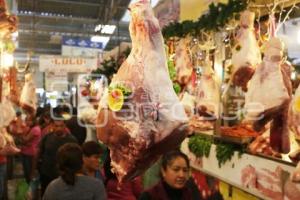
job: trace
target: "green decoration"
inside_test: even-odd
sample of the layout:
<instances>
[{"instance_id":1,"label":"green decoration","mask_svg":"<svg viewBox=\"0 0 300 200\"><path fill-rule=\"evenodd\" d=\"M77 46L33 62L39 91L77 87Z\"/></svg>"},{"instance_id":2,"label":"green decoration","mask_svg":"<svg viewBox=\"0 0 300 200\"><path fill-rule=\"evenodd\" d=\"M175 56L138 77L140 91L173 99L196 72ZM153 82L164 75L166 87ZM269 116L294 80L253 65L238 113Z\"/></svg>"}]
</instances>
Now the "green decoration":
<instances>
[{"instance_id":1,"label":"green decoration","mask_svg":"<svg viewBox=\"0 0 300 200\"><path fill-rule=\"evenodd\" d=\"M238 157L240 158L242 154L243 154L245 150L244 147L239 146L234 144L226 143L218 143L216 147L216 159L217 157L219 167L220 167L228 161L230 161L236 150L238 153Z\"/></svg>"},{"instance_id":2,"label":"green decoration","mask_svg":"<svg viewBox=\"0 0 300 200\"><path fill-rule=\"evenodd\" d=\"M121 65L126 59L130 53L131 49L129 48L128 48L123 52L122 52L120 56L117 59L117 60L112 57L110 59L106 60L104 60L101 64L101 68L97 68L97 69L92 71L91 74L93 75L104 75L108 79L108 83L110 83L113 76L117 72ZM93 76L91 77L92 79L93 77ZM94 76L95 77L97 76Z\"/></svg>"},{"instance_id":3,"label":"green decoration","mask_svg":"<svg viewBox=\"0 0 300 200\"><path fill-rule=\"evenodd\" d=\"M192 136L189 140L188 146L190 151L197 157L201 157L206 156L204 157L209 157L209 155L212 143L213 143L212 139L204 136L196 135L194 136Z\"/></svg>"},{"instance_id":4,"label":"green decoration","mask_svg":"<svg viewBox=\"0 0 300 200\"><path fill-rule=\"evenodd\" d=\"M183 37L189 34L193 36L199 35L203 31L217 31L224 27L231 19L239 19L239 13L245 10L248 5L248 1L244 0L229 0L227 4L221 3L216 4L212 2L209 6L209 11L198 19L198 21L186 20L181 23L177 22L172 23L166 27L162 30L163 34L166 39L173 37Z\"/></svg>"}]
</instances>

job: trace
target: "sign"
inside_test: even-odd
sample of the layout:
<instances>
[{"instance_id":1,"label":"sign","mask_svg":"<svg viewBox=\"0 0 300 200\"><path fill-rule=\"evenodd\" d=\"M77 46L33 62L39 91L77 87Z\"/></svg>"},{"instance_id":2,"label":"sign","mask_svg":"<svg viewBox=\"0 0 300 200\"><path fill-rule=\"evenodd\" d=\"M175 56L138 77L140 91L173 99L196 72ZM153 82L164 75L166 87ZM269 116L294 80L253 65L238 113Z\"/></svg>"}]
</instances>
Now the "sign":
<instances>
[{"instance_id":1,"label":"sign","mask_svg":"<svg viewBox=\"0 0 300 200\"><path fill-rule=\"evenodd\" d=\"M83 38L69 37L63 36L62 41L62 45L68 46L72 46L84 48L103 49L103 44L100 42L94 42L90 41L90 38Z\"/></svg>"},{"instance_id":2,"label":"sign","mask_svg":"<svg viewBox=\"0 0 300 200\"><path fill-rule=\"evenodd\" d=\"M42 72L48 71L63 72L86 73L88 73L97 68L97 58L91 57L77 57L65 56L47 55L43 55L39 57L39 70Z\"/></svg>"},{"instance_id":3,"label":"sign","mask_svg":"<svg viewBox=\"0 0 300 200\"><path fill-rule=\"evenodd\" d=\"M46 72L45 75L45 90L48 91L59 91L63 92L64 91L68 91L68 86L67 73L56 72L52 71L53 72Z\"/></svg>"},{"instance_id":4,"label":"sign","mask_svg":"<svg viewBox=\"0 0 300 200\"><path fill-rule=\"evenodd\" d=\"M70 37L63 36L62 41L62 55L67 56L89 56L94 57L101 58L103 51L103 43L99 42L94 42L90 41L90 38L86 38Z\"/></svg>"}]
</instances>

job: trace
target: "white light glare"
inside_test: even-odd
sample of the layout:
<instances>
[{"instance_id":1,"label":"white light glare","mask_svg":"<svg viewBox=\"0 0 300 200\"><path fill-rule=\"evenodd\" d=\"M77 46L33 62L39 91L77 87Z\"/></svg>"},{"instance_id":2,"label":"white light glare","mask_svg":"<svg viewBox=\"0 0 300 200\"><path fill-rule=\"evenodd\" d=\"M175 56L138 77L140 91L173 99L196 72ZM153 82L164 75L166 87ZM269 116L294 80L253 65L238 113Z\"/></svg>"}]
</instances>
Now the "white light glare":
<instances>
[{"instance_id":1,"label":"white light glare","mask_svg":"<svg viewBox=\"0 0 300 200\"><path fill-rule=\"evenodd\" d=\"M299 45L300 43L300 30L298 30L297 35L297 41Z\"/></svg>"},{"instance_id":2,"label":"white light glare","mask_svg":"<svg viewBox=\"0 0 300 200\"><path fill-rule=\"evenodd\" d=\"M96 26L94 30L95 30L95 32L101 31L102 34L113 34L116 28L116 26L114 25L102 25L100 24Z\"/></svg>"},{"instance_id":3,"label":"white light glare","mask_svg":"<svg viewBox=\"0 0 300 200\"><path fill-rule=\"evenodd\" d=\"M109 42L110 38L111 37L104 36L100 36L94 35L96 36L92 36L91 39L92 42L101 42L103 44L103 48L105 48L106 44Z\"/></svg>"},{"instance_id":4,"label":"white light glare","mask_svg":"<svg viewBox=\"0 0 300 200\"><path fill-rule=\"evenodd\" d=\"M6 68L11 67L13 66L14 62L14 58L12 54L4 53L3 52L2 59L2 67Z\"/></svg>"}]
</instances>

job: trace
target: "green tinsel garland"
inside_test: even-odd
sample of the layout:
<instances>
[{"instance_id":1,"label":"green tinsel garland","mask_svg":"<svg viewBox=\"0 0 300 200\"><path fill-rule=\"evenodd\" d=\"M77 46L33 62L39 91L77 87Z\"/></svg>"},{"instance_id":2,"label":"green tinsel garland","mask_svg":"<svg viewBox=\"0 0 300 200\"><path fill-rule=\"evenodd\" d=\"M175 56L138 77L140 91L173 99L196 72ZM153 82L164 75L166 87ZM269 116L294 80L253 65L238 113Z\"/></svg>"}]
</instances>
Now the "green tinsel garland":
<instances>
[{"instance_id":1,"label":"green tinsel garland","mask_svg":"<svg viewBox=\"0 0 300 200\"><path fill-rule=\"evenodd\" d=\"M108 83L110 83L113 75L116 73L123 62L128 56L130 53L131 50L132 49L128 48L123 52L122 52L120 56L117 59L117 60L112 57L110 59L106 60L104 60L101 64L102 67L92 71L91 74L94 75L105 75L108 80Z\"/></svg>"},{"instance_id":2,"label":"green tinsel garland","mask_svg":"<svg viewBox=\"0 0 300 200\"><path fill-rule=\"evenodd\" d=\"M183 37L189 34L193 36L198 35L202 31L217 31L225 26L229 21L235 17L239 19L239 13L243 11L247 8L248 2L247 0L229 0L227 4L219 3L216 6L213 2L209 6L209 11L203 15L195 22L191 20L186 20L181 23L177 22L170 24L162 30L165 39L172 37Z\"/></svg>"}]
</instances>

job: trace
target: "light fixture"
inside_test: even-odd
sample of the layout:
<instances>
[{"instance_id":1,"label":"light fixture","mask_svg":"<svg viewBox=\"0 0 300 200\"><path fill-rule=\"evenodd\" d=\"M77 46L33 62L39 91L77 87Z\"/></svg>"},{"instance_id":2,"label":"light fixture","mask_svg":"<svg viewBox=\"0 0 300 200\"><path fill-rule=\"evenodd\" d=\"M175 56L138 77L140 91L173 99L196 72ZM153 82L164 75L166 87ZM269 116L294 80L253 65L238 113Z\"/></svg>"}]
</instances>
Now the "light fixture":
<instances>
[{"instance_id":1,"label":"light fixture","mask_svg":"<svg viewBox=\"0 0 300 200\"><path fill-rule=\"evenodd\" d=\"M13 55L5 52L2 54L2 58L1 67L5 68L12 67L14 64L14 59Z\"/></svg>"},{"instance_id":2,"label":"light fixture","mask_svg":"<svg viewBox=\"0 0 300 200\"><path fill-rule=\"evenodd\" d=\"M96 32L101 31L102 34L113 34L116 28L116 26L114 25L104 25L100 24L96 26L94 30Z\"/></svg>"},{"instance_id":3,"label":"light fixture","mask_svg":"<svg viewBox=\"0 0 300 200\"><path fill-rule=\"evenodd\" d=\"M104 49L106 45L109 41L110 39L111 38L107 36L103 36L95 35L93 36L92 36L90 40L93 42L98 42L104 44L102 45Z\"/></svg>"}]
</instances>

